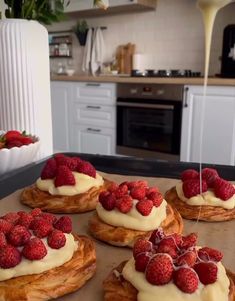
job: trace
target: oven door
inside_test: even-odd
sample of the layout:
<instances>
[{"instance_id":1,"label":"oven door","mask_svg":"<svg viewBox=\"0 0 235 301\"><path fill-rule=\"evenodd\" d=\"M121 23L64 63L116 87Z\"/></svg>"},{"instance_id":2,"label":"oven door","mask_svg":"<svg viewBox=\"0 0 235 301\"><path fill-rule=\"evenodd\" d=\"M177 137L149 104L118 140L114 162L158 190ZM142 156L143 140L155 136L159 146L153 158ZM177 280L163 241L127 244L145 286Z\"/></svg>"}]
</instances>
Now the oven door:
<instances>
[{"instance_id":1,"label":"oven door","mask_svg":"<svg viewBox=\"0 0 235 301\"><path fill-rule=\"evenodd\" d=\"M147 150L157 152L179 155L180 151L181 116L182 112L182 102L178 101L167 101L139 99L138 100L118 98L117 105L117 145L120 146Z\"/></svg>"}]
</instances>

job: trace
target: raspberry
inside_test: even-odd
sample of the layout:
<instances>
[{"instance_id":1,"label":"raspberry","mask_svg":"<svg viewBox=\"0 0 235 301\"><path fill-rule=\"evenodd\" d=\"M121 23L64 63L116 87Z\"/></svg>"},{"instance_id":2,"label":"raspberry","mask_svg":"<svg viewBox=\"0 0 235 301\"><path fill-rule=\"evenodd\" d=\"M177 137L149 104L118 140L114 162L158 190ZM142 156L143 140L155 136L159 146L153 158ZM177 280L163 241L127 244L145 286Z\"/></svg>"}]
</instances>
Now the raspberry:
<instances>
[{"instance_id":1,"label":"raspberry","mask_svg":"<svg viewBox=\"0 0 235 301\"><path fill-rule=\"evenodd\" d=\"M41 175L41 179L51 179L55 178L57 171L57 167L55 159L52 158L48 160L47 161L45 165L42 170Z\"/></svg>"},{"instance_id":2,"label":"raspberry","mask_svg":"<svg viewBox=\"0 0 235 301\"><path fill-rule=\"evenodd\" d=\"M13 212L10 212L8 213L1 218L3 219L14 225L16 225L20 217L17 213Z\"/></svg>"},{"instance_id":3,"label":"raspberry","mask_svg":"<svg viewBox=\"0 0 235 301\"><path fill-rule=\"evenodd\" d=\"M198 237L196 233L192 233L187 236L183 236L182 238L182 242L181 247L184 249L188 249L196 245L197 239Z\"/></svg>"},{"instance_id":4,"label":"raspberry","mask_svg":"<svg viewBox=\"0 0 235 301\"><path fill-rule=\"evenodd\" d=\"M78 157L71 157L73 158L69 158L68 165L69 169L72 171L76 171L78 165L81 161L82 160Z\"/></svg>"},{"instance_id":5,"label":"raspberry","mask_svg":"<svg viewBox=\"0 0 235 301\"><path fill-rule=\"evenodd\" d=\"M197 263L194 267L194 269L198 275L200 282L205 285L214 283L217 279L217 271L218 269L215 263L211 262L199 262L201 263Z\"/></svg>"},{"instance_id":6,"label":"raspberry","mask_svg":"<svg viewBox=\"0 0 235 301\"><path fill-rule=\"evenodd\" d=\"M148 194L148 199L149 199L154 203L152 204L156 207L158 207L162 204L163 200L163 197L161 193L159 192L152 192Z\"/></svg>"},{"instance_id":7,"label":"raspberry","mask_svg":"<svg viewBox=\"0 0 235 301\"><path fill-rule=\"evenodd\" d=\"M25 245L29 240L31 236L31 234L26 228L26 227L19 225L15 225L11 230L8 235L8 240L11 245L16 246L16 247Z\"/></svg>"},{"instance_id":8,"label":"raspberry","mask_svg":"<svg viewBox=\"0 0 235 301\"><path fill-rule=\"evenodd\" d=\"M4 233L2 232L0 232L0 248L5 247L7 245L7 241Z\"/></svg>"},{"instance_id":9,"label":"raspberry","mask_svg":"<svg viewBox=\"0 0 235 301\"><path fill-rule=\"evenodd\" d=\"M123 213L127 213L131 210L133 205L133 201L131 197L128 195L126 195L116 200L116 205L115 205L118 210Z\"/></svg>"},{"instance_id":10,"label":"raspberry","mask_svg":"<svg viewBox=\"0 0 235 301\"><path fill-rule=\"evenodd\" d=\"M127 194L128 192L128 186L124 184L121 184L114 192L114 193L116 197L116 198L120 198Z\"/></svg>"},{"instance_id":11,"label":"raspberry","mask_svg":"<svg viewBox=\"0 0 235 301\"><path fill-rule=\"evenodd\" d=\"M133 247L133 255L136 260L137 255L141 254L139 253L151 252L153 248L152 247L152 243L149 241L145 239L141 238L139 239L135 242L135 243Z\"/></svg>"},{"instance_id":12,"label":"raspberry","mask_svg":"<svg viewBox=\"0 0 235 301\"><path fill-rule=\"evenodd\" d=\"M148 216L151 212L153 207L153 202L150 200L141 200L136 204L136 208L140 214L144 216Z\"/></svg>"},{"instance_id":13,"label":"raspberry","mask_svg":"<svg viewBox=\"0 0 235 301\"><path fill-rule=\"evenodd\" d=\"M195 292L197 289L199 284L198 277L194 270L190 268L185 268L183 267L175 271L173 277L175 285L182 291L185 293L191 294Z\"/></svg>"},{"instance_id":14,"label":"raspberry","mask_svg":"<svg viewBox=\"0 0 235 301\"><path fill-rule=\"evenodd\" d=\"M30 213L22 212L18 222L18 224L23 226L27 228L29 228L31 223L34 219L34 218Z\"/></svg>"},{"instance_id":15,"label":"raspberry","mask_svg":"<svg viewBox=\"0 0 235 301\"><path fill-rule=\"evenodd\" d=\"M214 185L215 180L220 177L219 176L218 172L215 169L211 168L204 168L202 171L202 179L205 180L208 186L208 187L212 188Z\"/></svg>"},{"instance_id":16,"label":"raspberry","mask_svg":"<svg viewBox=\"0 0 235 301\"><path fill-rule=\"evenodd\" d=\"M151 254L146 252L147 253L144 253L138 254L135 260L135 269L140 272L144 272L151 257Z\"/></svg>"},{"instance_id":17,"label":"raspberry","mask_svg":"<svg viewBox=\"0 0 235 301\"><path fill-rule=\"evenodd\" d=\"M0 219L0 231L4 233L5 234L7 234L9 231L10 233L10 231L13 226L12 224L7 221L3 219Z\"/></svg>"},{"instance_id":18,"label":"raspberry","mask_svg":"<svg viewBox=\"0 0 235 301\"><path fill-rule=\"evenodd\" d=\"M171 256L171 258L175 259L177 257L177 253L175 248L169 245L165 244L166 245L162 244L162 246L160 243L159 247L158 247L156 252L159 253L166 253Z\"/></svg>"},{"instance_id":19,"label":"raspberry","mask_svg":"<svg viewBox=\"0 0 235 301\"><path fill-rule=\"evenodd\" d=\"M116 200L116 199L113 193L111 193L108 191L103 191L105 192L101 192L99 196L99 200L102 205L102 206L105 210L110 211L114 209L115 208Z\"/></svg>"},{"instance_id":20,"label":"raspberry","mask_svg":"<svg viewBox=\"0 0 235 301\"><path fill-rule=\"evenodd\" d=\"M40 215L40 219L41 218L47 221L48 223L53 224L55 223L57 219L55 215L50 213L46 213L44 212Z\"/></svg>"},{"instance_id":21,"label":"raspberry","mask_svg":"<svg viewBox=\"0 0 235 301\"><path fill-rule=\"evenodd\" d=\"M149 262L146 269L145 276L148 282L154 285L163 285L169 283L172 278L174 269L173 266L172 260L169 255L165 254L155 254Z\"/></svg>"},{"instance_id":22,"label":"raspberry","mask_svg":"<svg viewBox=\"0 0 235 301\"><path fill-rule=\"evenodd\" d=\"M47 238L48 245L52 248L54 249L58 249L62 248L65 244L66 242L66 238L63 232L59 230L53 230L49 235Z\"/></svg>"},{"instance_id":23,"label":"raspberry","mask_svg":"<svg viewBox=\"0 0 235 301\"><path fill-rule=\"evenodd\" d=\"M159 243L165 236L165 235L162 228L158 228L158 229L153 231L149 240L150 241L155 245Z\"/></svg>"},{"instance_id":24,"label":"raspberry","mask_svg":"<svg viewBox=\"0 0 235 301\"><path fill-rule=\"evenodd\" d=\"M183 183L183 191L186 198L190 198L199 194L200 194L200 181L196 179L191 179L193 180L188 180L184 182ZM205 181L203 179L202 182L202 192L208 191L207 190L207 185Z\"/></svg>"},{"instance_id":25,"label":"raspberry","mask_svg":"<svg viewBox=\"0 0 235 301\"><path fill-rule=\"evenodd\" d=\"M36 237L29 240L29 241L24 247L22 251L23 256L28 259L31 260L39 260L43 258L47 255L47 250L42 240Z\"/></svg>"},{"instance_id":26,"label":"raspberry","mask_svg":"<svg viewBox=\"0 0 235 301\"><path fill-rule=\"evenodd\" d=\"M96 178L96 171L93 165L89 162L81 160L80 162L79 160L76 171L80 172L81 173L85 174L91 177Z\"/></svg>"},{"instance_id":27,"label":"raspberry","mask_svg":"<svg viewBox=\"0 0 235 301\"><path fill-rule=\"evenodd\" d=\"M225 201L231 198L235 193L235 189L233 185L229 182L223 179L219 178L217 178L214 183L214 190L216 197L217 197Z\"/></svg>"},{"instance_id":28,"label":"raspberry","mask_svg":"<svg viewBox=\"0 0 235 301\"><path fill-rule=\"evenodd\" d=\"M56 160L57 167L60 166L66 166L72 171L76 171L78 164L81 160L79 157L68 157L62 154L58 154L54 156L55 162Z\"/></svg>"},{"instance_id":29,"label":"raspberry","mask_svg":"<svg viewBox=\"0 0 235 301\"><path fill-rule=\"evenodd\" d=\"M193 267L196 262L197 258L197 256L195 252L191 251L188 251L186 252L182 255L178 257L175 263L178 266L186 265L190 267Z\"/></svg>"},{"instance_id":30,"label":"raspberry","mask_svg":"<svg viewBox=\"0 0 235 301\"><path fill-rule=\"evenodd\" d=\"M58 167L57 174L55 180L55 186L58 187L66 185L72 186L75 185L75 178L74 176L68 167L62 165Z\"/></svg>"},{"instance_id":31,"label":"raspberry","mask_svg":"<svg viewBox=\"0 0 235 301\"><path fill-rule=\"evenodd\" d=\"M54 225L54 229L55 228L58 230L60 230L65 233L71 233L72 231L72 219L71 221L70 217L66 216L63 216L59 218Z\"/></svg>"},{"instance_id":32,"label":"raspberry","mask_svg":"<svg viewBox=\"0 0 235 301\"><path fill-rule=\"evenodd\" d=\"M18 249L10 245L8 245L3 248L0 248L0 267L4 269L6 269L14 267L20 263L21 259L21 255Z\"/></svg>"},{"instance_id":33,"label":"raspberry","mask_svg":"<svg viewBox=\"0 0 235 301\"><path fill-rule=\"evenodd\" d=\"M156 187L150 187L146 189L146 197L150 199L152 199L148 196L151 195L153 193L155 193L160 192L158 188Z\"/></svg>"},{"instance_id":34,"label":"raspberry","mask_svg":"<svg viewBox=\"0 0 235 301\"><path fill-rule=\"evenodd\" d=\"M39 216L42 212L40 208L37 208L33 209L30 213L33 217L35 217Z\"/></svg>"},{"instance_id":35,"label":"raspberry","mask_svg":"<svg viewBox=\"0 0 235 301\"><path fill-rule=\"evenodd\" d=\"M199 258L203 260L204 261L213 261L218 262L222 260L223 256L223 254L219 251L218 250L207 247L206 247L199 249L198 254Z\"/></svg>"},{"instance_id":36,"label":"raspberry","mask_svg":"<svg viewBox=\"0 0 235 301\"><path fill-rule=\"evenodd\" d=\"M140 187L135 187L130 190L130 195L131 195L133 199L140 200L144 199L146 195L146 188L143 186L138 186Z\"/></svg>"},{"instance_id":37,"label":"raspberry","mask_svg":"<svg viewBox=\"0 0 235 301\"><path fill-rule=\"evenodd\" d=\"M43 238L47 236L51 232L53 228L51 223L50 223L46 220L40 217L41 218L36 219L32 222L31 226L33 230L34 235L39 238Z\"/></svg>"},{"instance_id":38,"label":"raspberry","mask_svg":"<svg viewBox=\"0 0 235 301\"><path fill-rule=\"evenodd\" d=\"M181 178L182 182L184 182L188 180L197 179L199 179L199 174L196 170L192 169L188 169L184 171L181 174Z\"/></svg>"}]
</instances>

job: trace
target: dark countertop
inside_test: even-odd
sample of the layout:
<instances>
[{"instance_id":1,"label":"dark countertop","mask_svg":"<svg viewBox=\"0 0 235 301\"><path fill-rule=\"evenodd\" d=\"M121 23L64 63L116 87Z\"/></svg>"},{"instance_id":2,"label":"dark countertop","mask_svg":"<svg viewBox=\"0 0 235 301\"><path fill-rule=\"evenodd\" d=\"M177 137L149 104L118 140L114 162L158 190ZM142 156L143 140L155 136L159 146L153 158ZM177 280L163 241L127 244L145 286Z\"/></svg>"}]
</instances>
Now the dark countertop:
<instances>
[{"instance_id":1,"label":"dark countertop","mask_svg":"<svg viewBox=\"0 0 235 301\"><path fill-rule=\"evenodd\" d=\"M106 172L127 175L134 175L154 177L179 178L181 172L188 168L192 168L199 169L199 163L170 162L150 159L142 159L127 157L106 156L100 155L66 153L66 155L75 156L79 156L84 159L90 161L96 168L98 170ZM40 172L47 158L45 159L4 175L5 176L0 176L0 199L18 189L34 183L36 179L40 176ZM229 180L235 181L235 167L231 166L213 165L207 165L203 164L203 167L207 166L216 168L221 176Z\"/></svg>"}]
</instances>

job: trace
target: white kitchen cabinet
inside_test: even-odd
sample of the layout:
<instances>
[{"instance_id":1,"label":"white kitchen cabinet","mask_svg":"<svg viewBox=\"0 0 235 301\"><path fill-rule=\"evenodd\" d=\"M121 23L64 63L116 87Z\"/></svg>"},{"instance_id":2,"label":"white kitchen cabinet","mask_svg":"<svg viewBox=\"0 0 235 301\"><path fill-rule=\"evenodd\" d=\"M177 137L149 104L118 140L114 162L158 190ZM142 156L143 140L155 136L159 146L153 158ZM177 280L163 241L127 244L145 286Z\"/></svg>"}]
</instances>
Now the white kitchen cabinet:
<instances>
[{"instance_id":1,"label":"white kitchen cabinet","mask_svg":"<svg viewBox=\"0 0 235 301\"><path fill-rule=\"evenodd\" d=\"M115 153L115 133L112 129L92 126L86 125L74 125L73 130L74 130L73 139L73 147L77 152L84 153L110 155Z\"/></svg>"},{"instance_id":2,"label":"white kitchen cabinet","mask_svg":"<svg viewBox=\"0 0 235 301\"><path fill-rule=\"evenodd\" d=\"M52 117L53 139L53 148L54 152L70 151L70 105L72 98L72 92L73 87L72 83L64 82L51 82L51 93L52 113Z\"/></svg>"},{"instance_id":3,"label":"white kitchen cabinet","mask_svg":"<svg viewBox=\"0 0 235 301\"><path fill-rule=\"evenodd\" d=\"M205 101L202 148L202 162L204 163L232 165L235 165L235 87L209 86L207 90L207 95ZM183 106L181 144L181 152L180 157L181 161L192 162L199 162L200 158L200 143L201 119L203 104L203 86L189 86L185 88L185 97Z\"/></svg>"},{"instance_id":4,"label":"white kitchen cabinet","mask_svg":"<svg viewBox=\"0 0 235 301\"><path fill-rule=\"evenodd\" d=\"M74 84L73 90L72 113L71 140L71 149L76 152L101 154L106 155L115 155L116 137L116 84L110 83L79 82Z\"/></svg>"}]
</instances>

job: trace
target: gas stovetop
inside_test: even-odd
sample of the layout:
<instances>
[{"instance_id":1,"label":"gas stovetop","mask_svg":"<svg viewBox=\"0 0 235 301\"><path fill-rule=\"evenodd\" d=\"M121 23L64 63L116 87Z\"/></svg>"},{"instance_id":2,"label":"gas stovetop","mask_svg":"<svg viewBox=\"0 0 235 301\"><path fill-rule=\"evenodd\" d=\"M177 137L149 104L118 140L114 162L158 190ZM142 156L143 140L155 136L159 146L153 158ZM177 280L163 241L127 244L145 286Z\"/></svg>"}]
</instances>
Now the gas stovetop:
<instances>
[{"instance_id":1,"label":"gas stovetop","mask_svg":"<svg viewBox=\"0 0 235 301\"><path fill-rule=\"evenodd\" d=\"M131 75L133 77L201 77L201 72L197 72L190 70L159 70L149 69L144 71L136 70L132 70Z\"/></svg>"}]
</instances>

